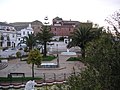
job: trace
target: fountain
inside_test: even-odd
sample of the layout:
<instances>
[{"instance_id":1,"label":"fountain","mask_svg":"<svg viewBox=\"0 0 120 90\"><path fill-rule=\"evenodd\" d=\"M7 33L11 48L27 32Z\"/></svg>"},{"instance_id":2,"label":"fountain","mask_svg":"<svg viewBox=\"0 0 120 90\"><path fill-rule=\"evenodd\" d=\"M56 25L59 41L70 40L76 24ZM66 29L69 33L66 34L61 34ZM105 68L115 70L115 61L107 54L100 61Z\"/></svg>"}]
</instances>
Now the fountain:
<instances>
[{"instance_id":1,"label":"fountain","mask_svg":"<svg viewBox=\"0 0 120 90\"><path fill-rule=\"evenodd\" d=\"M26 83L25 88L24 90L34 90L34 86L37 84L34 80L32 81L30 80Z\"/></svg>"},{"instance_id":2,"label":"fountain","mask_svg":"<svg viewBox=\"0 0 120 90\"><path fill-rule=\"evenodd\" d=\"M68 48L66 52L62 52L61 55L76 55L76 52L70 52Z\"/></svg>"}]
</instances>

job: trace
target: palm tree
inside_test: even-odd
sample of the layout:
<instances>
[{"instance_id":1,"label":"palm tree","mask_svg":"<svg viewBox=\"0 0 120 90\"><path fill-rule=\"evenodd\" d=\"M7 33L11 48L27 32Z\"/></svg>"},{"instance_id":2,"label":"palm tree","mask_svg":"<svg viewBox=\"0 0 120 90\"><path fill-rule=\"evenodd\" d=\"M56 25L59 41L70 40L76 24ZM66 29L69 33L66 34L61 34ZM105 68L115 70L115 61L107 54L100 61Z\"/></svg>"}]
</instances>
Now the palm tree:
<instances>
[{"instance_id":1,"label":"palm tree","mask_svg":"<svg viewBox=\"0 0 120 90\"><path fill-rule=\"evenodd\" d=\"M29 51L33 49L33 48L36 44L36 38L34 34L28 34L28 36L26 36L22 39L24 39L23 42L29 47Z\"/></svg>"},{"instance_id":2,"label":"palm tree","mask_svg":"<svg viewBox=\"0 0 120 90\"><path fill-rule=\"evenodd\" d=\"M87 43L95 38L99 37L100 33L102 30L102 28L92 28L92 26L82 25L84 26L77 26L75 30L76 31L72 33L70 37L72 40L73 41L69 42L70 43L66 46L69 48L76 46L80 47L81 49L81 53L83 60L85 57L85 48Z\"/></svg>"},{"instance_id":3,"label":"palm tree","mask_svg":"<svg viewBox=\"0 0 120 90\"><path fill-rule=\"evenodd\" d=\"M52 37L53 37L53 32L52 34L49 26L42 26L42 29L41 30L37 35L38 40L42 43L44 47L43 56L46 56L47 52L47 42L50 42Z\"/></svg>"},{"instance_id":4,"label":"palm tree","mask_svg":"<svg viewBox=\"0 0 120 90\"><path fill-rule=\"evenodd\" d=\"M36 64L37 65L41 65L42 57L42 56L39 51L40 50L35 49L33 50L31 50L28 56L27 62L28 64L32 64L32 77L34 80L34 65Z\"/></svg>"}]
</instances>

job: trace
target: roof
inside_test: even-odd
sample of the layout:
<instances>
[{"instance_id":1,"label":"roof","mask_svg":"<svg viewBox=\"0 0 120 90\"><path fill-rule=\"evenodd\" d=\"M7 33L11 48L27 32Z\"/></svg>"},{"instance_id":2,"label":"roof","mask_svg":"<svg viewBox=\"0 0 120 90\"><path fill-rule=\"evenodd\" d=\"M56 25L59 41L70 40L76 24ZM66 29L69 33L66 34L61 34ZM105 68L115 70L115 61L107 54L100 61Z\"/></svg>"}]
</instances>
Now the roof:
<instances>
[{"instance_id":1,"label":"roof","mask_svg":"<svg viewBox=\"0 0 120 90\"><path fill-rule=\"evenodd\" d=\"M42 25L42 22L38 20L34 20L36 21L31 22L31 24L38 24Z\"/></svg>"},{"instance_id":2,"label":"roof","mask_svg":"<svg viewBox=\"0 0 120 90\"><path fill-rule=\"evenodd\" d=\"M17 22L13 23L9 23L14 26L17 31L21 31L20 30L28 27L28 25L32 22Z\"/></svg>"},{"instance_id":3,"label":"roof","mask_svg":"<svg viewBox=\"0 0 120 90\"><path fill-rule=\"evenodd\" d=\"M12 26L13 28L13 25L8 24L4 22L0 22L0 25L3 26Z\"/></svg>"},{"instance_id":4,"label":"roof","mask_svg":"<svg viewBox=\"0 0 120 90\"><path fill-rule=\"evenodd\" d=\"M36 20L32 22L20 22L10 23L10 25L13 25L17 31L21 31L20 30L28 27L30 23L31 24L34 25L32 24L36 25L34 24L38 24L42 25L42 22L37 20Z\"/></svg>"},{"instance_id":5,"label":"roof","mask_svg":"<svg viewBox=\"0 0 120 90\"><path fill-rule=\"evenodd\" d=\"M80 23L79 21L63 21L63 25L76 25Z\"/></svg>"},{"instance_id":6,"label":"roof","mask_svg":"<svg viewBox=\"0 0 120 90\"><path fill-rule=\"evenodd\" d=\"M53 19L54 20L62 20L62 18L59 18L58 16Z\"/></svg>"}]
</instances>

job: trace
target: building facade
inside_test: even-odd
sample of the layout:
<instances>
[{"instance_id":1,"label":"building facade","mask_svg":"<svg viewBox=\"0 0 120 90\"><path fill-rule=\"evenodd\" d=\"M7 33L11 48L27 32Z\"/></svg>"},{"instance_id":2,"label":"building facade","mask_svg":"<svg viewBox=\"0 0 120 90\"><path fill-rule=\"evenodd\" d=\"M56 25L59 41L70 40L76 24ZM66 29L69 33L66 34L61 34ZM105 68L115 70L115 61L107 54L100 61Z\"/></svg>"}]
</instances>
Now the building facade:
<instances>
[{"instance_id":1,"label":"building facade","mask_svg":"<svg viewBox=\"0 0 120 90\"><path fill-rule=\"evenodd\" d=\"M74 33L75 26L79 24L81 22L75 21L70 21L72 20L67 21L62 19L62 18L57 17L53 19L51 27L51 31L55 36L59 36L62 37L69 36L73 31Z\"/></svg>"},{"instance_id":2,"label":"building facade","mask_svg":"<svg viewBox=\"0 0 120 90\"><path fill-rule=\"evenodd\" d=\"M15 47L16 45L16 43L17 33L15 29L12 25L4 23L5 22L0 22L0 46L3 47L9 47L7 46L11 47Z\"/></svg>"},{"instance_id":3,"label":"building facade","mask_svg":"<svg viewBox=\"0 0 120 90\"><path fill-rule=\"evenodd\" d=\"M42 25L43 25L42 22L41 22L37 20L36 20L32 22L31 21L31 26L33 30L35 35L39 32L40 32Z\"/></svg>"},{"instance_id":4,"label":"building facade","mask_svg":"<svg viewBox=\"0 0 120 90\"><path fill-rule=\"evenodd\" d=\"M33 34L34 32L31 25L30 23L29 26L26 28L22 29L18 31L15 31L17 30L13 27L15 26L12 26L12 25L1 22L0 23L0 47L14 47L18 46L18 44L24 39L22 38L29 35L27 34Z\"/></svg>"},{"instance_id":5,"label":"building facade","mask_svg":"<svg viewBox=\"0 0 120 90\"><path fill-rule=\"evenodd\" d=\"M29 35L27 34L33 34L34 32L32 26L31 28L31 24L28 24L30 25L26 28L22 29L19 31L17 31L17 42L16 40L17 45L20 45L21 43L22 40L23 42L23 38L27 36Z\"/></svg>"}]
</instances>

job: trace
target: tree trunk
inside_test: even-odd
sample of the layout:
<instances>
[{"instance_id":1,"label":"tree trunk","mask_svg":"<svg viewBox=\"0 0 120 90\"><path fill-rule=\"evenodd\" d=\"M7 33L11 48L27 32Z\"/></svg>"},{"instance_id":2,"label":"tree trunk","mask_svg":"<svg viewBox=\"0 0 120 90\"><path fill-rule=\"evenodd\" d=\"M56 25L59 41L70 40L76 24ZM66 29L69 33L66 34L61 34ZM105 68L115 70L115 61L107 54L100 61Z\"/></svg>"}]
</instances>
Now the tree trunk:
<instances>
[{"instance_id":1,"label":"tree trunk","mask_svg":"<svg viewBox=\"0 0 120 90\"><path fill-rule=\"evenodd\" d=\"M20 61L22 61L22 55L20 58Z\"/></svg>"},{"instance_id":2,"label":"tree trunk","mask_svg":"<svg viewBox=\"0 0 120 90\"><path fill-rule=\"evenodd\" d=\"M20 61L22 61L22 55L20 55Z\"/></svg>"},{"instance_id":3,"label":"tree trunk","mask_svg":"<svg viewBox=\"0 0 120 90\"><path fill-rule=\"evenodd\" d=\"M34 63L32 63L32 77L34 80Z\"/></svg>"},{"instance_id":4,"label":"tree trunk","mask_svg":"<svg viewBox=\"0 0 120 90\"><path fill-rule=\"evenodd\" d=\"M81 54L83 59L85 59L85 48L83 46L81 49Z\"/></svg>"},{"instance_id":5,"label":"tree trunk","mask_svg":"<svg viewBox=\"0 0 120 90\"><path fill-rule=\"evenodd\" d=\"M44 53L43 51L44 55L45 57L47 53L47 42L44 42Z\"/></svg>"},{"instance_id":6,"label":"tree trunk","mask_svg":"<svg viewBox=\"0 0 120 90\"><path fill-rule=\"evenodd\" d=\"M32 46L29 47L29 53L31 49L32 51Z\"/></svg>"}]
</instances>

